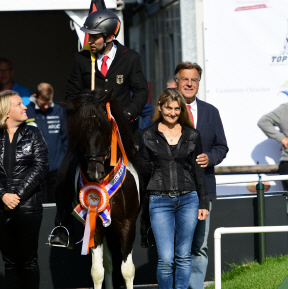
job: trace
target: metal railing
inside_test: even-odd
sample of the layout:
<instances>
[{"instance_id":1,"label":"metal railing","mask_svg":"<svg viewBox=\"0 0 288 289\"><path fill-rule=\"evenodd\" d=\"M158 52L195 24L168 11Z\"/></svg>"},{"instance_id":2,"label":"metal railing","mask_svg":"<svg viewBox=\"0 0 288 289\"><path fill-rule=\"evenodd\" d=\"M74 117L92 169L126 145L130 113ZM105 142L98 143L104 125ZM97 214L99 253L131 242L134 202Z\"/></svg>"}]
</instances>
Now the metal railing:
<instances>
[{"instance_id":1,"label":"metal railing","mask_svg":"<svg viewBox=\"0 0 288 289\"><path fill-rule=\"evenodd\" d=\"M233 184L238 183L257 182L256 177L258 178L258 182L256 186L257 196L257 212L258 218L257 223L258 227L239 227L223 228L219 228L214 231L214 253L215 261L214 259L215 281L215 289L221 289L221 235L224 234L256 233L260 233L259 241L258 245L259 257L259 263L261 264L265 261L266 257L266 237L264 233L269 232L288 232L288 226L265 226L265 206L264 191L265 187L262 181L288 180L288 175L278 175L276 176L253 176L245 177L241 180L237 177L227 180L215 182L218 184ZM287 192L281 192L282 195L286 197L287 201ZM251 195L254 197L256 195Z\"/></svg>"},{"instance_id":2,"label":"metal railing","mask_svg":"<svg viewBox=\"0 0 288 289\"><path fill-rule=\"evenodd\" d=\"M244 183L253 182L257 182L259 179L258 175L249 175L247 176L242 176L228 177L226 179L222 180L220 180L216 178L216 184L218 185L229 184ZM273 181L286 180L288 179L288 175L277 175L273 176L261 176L263 182L264 181Z\"/></svg>"},{"instance_id":3,"label":"metal railing","mask_svg":"<svg viewBox=\"0 0 288 289\"><path fill-rule=\"evenodd\" d=\"M288 226L260 226L258 227L237 227L221 228L217 228L214 232L214 258L215 285L215 289L221 289L221 235L224 234L234 234L253 233L257 233L278 232L288 232Z\"/></svg>"}]
</instances>

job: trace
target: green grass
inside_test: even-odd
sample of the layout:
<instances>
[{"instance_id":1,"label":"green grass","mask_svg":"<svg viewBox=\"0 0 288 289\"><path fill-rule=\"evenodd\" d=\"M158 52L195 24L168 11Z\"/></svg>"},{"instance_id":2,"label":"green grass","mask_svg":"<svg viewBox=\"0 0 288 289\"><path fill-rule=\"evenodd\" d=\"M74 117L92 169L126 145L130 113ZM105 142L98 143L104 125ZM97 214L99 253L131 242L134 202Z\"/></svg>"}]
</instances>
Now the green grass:
<instances>
[{"instance_id":1,"label":"green grass","mask_svg":"<svg viewBox=\"0 0 288 289\"><path fill-rule=\"evenodd\" d=\"M270 257L261 265L256 262L238 265L234 264L230 265L231 269L226 272L222 272L222 282L221 288L224 289L277 289L288 275L288 255L274 258ZM211 289L216 287L213 284L213 286L205 287Z\"/></svg>"}]
</instances>

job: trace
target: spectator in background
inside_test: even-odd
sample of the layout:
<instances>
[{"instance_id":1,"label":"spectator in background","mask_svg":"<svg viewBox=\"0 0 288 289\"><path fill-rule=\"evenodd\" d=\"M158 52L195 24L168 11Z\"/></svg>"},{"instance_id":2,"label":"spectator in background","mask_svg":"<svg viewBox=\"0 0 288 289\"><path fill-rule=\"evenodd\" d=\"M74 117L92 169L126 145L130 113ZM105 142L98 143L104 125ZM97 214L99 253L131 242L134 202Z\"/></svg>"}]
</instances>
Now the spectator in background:
<instances>
[{"instance_id":1,"label":"spectator in background","mask_svg":"<svg viewBox=\"0 0 288 289\"><path fill-rule=\"evenodd\" d=\"M279 170L279 174L282 175L288 174L288 103L286 103L281 105L277 108L271 112L261 117L259 121L258 120L258 125L263 132L264 132L267 137L274 139L283 145L282 154L280 159ZM288 180L281 181L285 190L288 191ZM279 130L276 128L278 126Z\"/></svg>"},{"instance_id":2,"label":"spectator in background","mask_svg":"<svg viewBox=\"0 0 288 289\"><path fill-rule=\"evenodd\" d=\"M173 79L169 79L167 82L167 88L176 88L177 86L177 85L176 81L172 78Z\"/></svg>"},{"instance_id":3,"label":"spectator in background","mask_svg":"<svg viewBox=\"0 0 288 289\"><path fill-rule=\"evenodd\" d=\"M29 98L31 95L30 89L26 87L19 84L14 81L13 80L14 74L14 70L13 70L11 61L5 58L0 58L0 92L7 90L12 90L18 93L20 96L22 100L24 105L27 106L30 102Z\"/></svg>"},{"instance_id":4,"label":"spectator in background","mask_svg":"<svg viewBox=\"0 0 288 289\"><path fill-rule=\"evenodd\" d=\"M43 193L43 202L55 202L56 175L67 149L68 144L65 123L65 109L61 106L53 102L53 93L54 95L53 87L47 83L40 83L37 87L35 95L35 101L30 103L27 107L27 112L28 118L27 123L28 125L37 126L41 131L47 143L49 154L49 172L47 175L45 189Z\"/></svg>"},{"instance_id":5,"label":"spectator in background","mask_svg":"<svg viewBox=\"0 0 288 289\"><path fill-rule=\"evenodd\" d=\"M148 101L145 106L140 115L140 120L141 118L139 129L140 127L140 131L141 130L147 127L151 124L151 120L152 114L154 110L154 108Z\"/></svg>"}]
</instances>

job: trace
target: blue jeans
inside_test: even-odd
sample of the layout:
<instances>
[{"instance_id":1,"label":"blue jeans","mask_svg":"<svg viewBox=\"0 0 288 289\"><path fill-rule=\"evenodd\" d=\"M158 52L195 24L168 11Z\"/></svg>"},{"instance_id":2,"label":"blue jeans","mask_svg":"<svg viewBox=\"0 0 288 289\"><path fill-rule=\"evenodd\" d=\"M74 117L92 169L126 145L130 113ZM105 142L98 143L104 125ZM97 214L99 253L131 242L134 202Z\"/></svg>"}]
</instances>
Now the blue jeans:
<instances>
[{"instance_id":1,"label":"blue jeans","mask_svg":"<svg viewBox=\"0 0 288 289\"><path fill-rule=\"evenodd\" d=\"M206 273L208 262L208 253L207 255L208 247L208 239L210 223L210 218L212 207L212 201L210 201L209 208L209 214L205 221L199 221L196 227L193 240L191 253L192 263L191 274L189 282L189 289L203 289Z\"/></svg>"},{"instance_id":2,"label":"blue jeans","mask_svg":"<svg viewBox=\"0 0 288 289\"><path fill-rule=\"evenodd\" d=\"M172 198L168 196L161 196L151 195L149 199L149 209L152 228L155 238L158 254L157 276L159 289L173 289L173 268L175 264L175 278L174 283L175 289L187 289L189 284L189 279L191 272L191 246L194 232L198 219L199 200L196 191L193 191L187 194Z\"/></svg>"}]
</instances>

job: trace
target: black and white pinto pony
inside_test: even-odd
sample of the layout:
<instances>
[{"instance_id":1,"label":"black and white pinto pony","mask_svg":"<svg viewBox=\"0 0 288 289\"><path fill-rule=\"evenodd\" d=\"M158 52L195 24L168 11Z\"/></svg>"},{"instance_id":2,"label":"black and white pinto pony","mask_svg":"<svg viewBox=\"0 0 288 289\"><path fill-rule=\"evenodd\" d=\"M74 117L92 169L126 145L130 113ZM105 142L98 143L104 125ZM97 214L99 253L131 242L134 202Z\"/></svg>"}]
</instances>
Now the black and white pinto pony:
<instances>
[{"instance_id":1,"label":"black and white pinto pony","mask_svg":"<svg viewBox=\"0 0 288 289\"><path fill-rule=\"evenodd\" d=\"M131 126L123 113L123 109L112 96L112 92L106 93L98 90L94 91L86 91L65 104L67 111L67 122L70 151L77 156L79 165L74 182L74 186L79 185L81 189L76 193L79 204L74 210L80 219L86 213L85 231L83 239L82 254L92 253L92 264L91 273L95 289L101 289L105 274L105 289L120 288L123 284L123 278L127 289L132 289L135 270L132 258L132 247L135 239L136 221L140 208L139 185L137 170L137 158Z\"/></svg>"}]
</instances>

